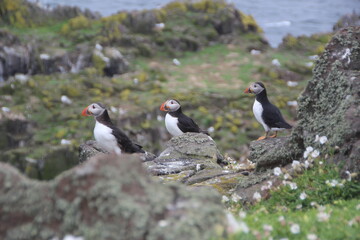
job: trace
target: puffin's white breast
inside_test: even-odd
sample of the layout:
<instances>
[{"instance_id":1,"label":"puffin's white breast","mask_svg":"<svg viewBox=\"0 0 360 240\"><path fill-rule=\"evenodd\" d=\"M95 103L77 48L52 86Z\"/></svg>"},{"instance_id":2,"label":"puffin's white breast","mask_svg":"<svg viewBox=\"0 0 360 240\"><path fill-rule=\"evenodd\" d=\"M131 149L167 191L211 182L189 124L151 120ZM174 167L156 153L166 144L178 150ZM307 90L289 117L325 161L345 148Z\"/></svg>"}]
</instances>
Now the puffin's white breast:
<instances>
[{"instance_id":1,"label":"puffin's white breast","mask_svg":"<svg viewBox=\"0 0 360 240\"><path fill-rule=\"evenodd\" d=\"M173 136L177 136L183 134L183 133L179 128L177 125L179 119L172 116L168 113L167 112L165 119L165 124L166 128L171 135Z\"/></svg>"},{"instance_id":2,"label":"puffin's white breast","mask_svg":"<svg viewBox=\"0 0 360 240\"><path fill-rule=\"evenodd\" d=\"M263 109L262 105L261 104L261 103L256 100L255 101L253 105L253 112L256 119L264 128L266 132L270 130L268 126L265 123L262 117Z\"/></svg>"},{"instance_id":3,"label":"puffin's white breast","mask_svg":"<svg viewBox=\"0 0 360 240\"><path fill-rule=\"evenodd\" d=\"M94 130L94 135L95 139L100 146L107 151L111 153L114 152L117 154L121 154L121 150L118 145L117 141L115 137L112 133L112 129L103 124L96 121L95 127Z\"/></svg>"}]
</instances>

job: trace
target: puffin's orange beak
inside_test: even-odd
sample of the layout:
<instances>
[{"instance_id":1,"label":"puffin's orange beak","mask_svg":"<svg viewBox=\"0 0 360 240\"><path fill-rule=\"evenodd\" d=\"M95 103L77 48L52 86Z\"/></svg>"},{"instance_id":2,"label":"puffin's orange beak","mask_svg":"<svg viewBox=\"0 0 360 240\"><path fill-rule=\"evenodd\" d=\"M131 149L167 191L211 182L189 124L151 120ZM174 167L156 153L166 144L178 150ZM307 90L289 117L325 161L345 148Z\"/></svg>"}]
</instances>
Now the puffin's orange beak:
<instances>
[{"instance_id":1,"label":"puffin's orange beak","mask_svg":"<svg viewBox=\"0 0 360 240\"><path fill-rule=\"evenodd\" d=\"M252 93L250 89L250 87L249 87L245 89L244 92L245 93Z\"/></svg>"},{"instance_id":2,"label":"puffin's orange beak","mask_svg":"<svg viewBox=\"0 0 360 240\"><path fill-rule=\"evenodd\" d=\"M167 101L163 103L160 108L161 111L168 111L168 109L166 105Z\"/></svg>"},{"instance_id":3,"label":"puffin's orange beak","mask_svg":"<svg viewBox=\"0 0 360 240\"><path fill-rule=\"evenodd\" d=\"M91 115L88 110L88 107L84 108L81 114L83 116L91 116Z\"/></svg>"}]
</instances>

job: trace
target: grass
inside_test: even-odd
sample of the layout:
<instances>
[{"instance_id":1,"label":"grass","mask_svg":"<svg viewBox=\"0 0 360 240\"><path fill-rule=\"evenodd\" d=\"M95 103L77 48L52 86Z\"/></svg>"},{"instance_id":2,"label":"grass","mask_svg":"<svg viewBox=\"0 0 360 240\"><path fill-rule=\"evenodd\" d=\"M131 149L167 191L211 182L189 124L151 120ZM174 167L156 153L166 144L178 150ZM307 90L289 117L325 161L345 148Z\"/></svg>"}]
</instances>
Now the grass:
<instances>
[{"instance_id":1,"label":"grass","mask_svg":"<svg viewBox=\"0 0 360 240\"><path fill-rule=\"evenodd\" d=\"M282 186L278 189L271 192L271 197L258 203L246 210L233 203L232 212L241 212L237 218L233 234L227 238L228 240L247 239L330 239L360 239L360 186L359 182L352 179L340 179L339 169L334 165L330 164L326 164L324 159L316 161L315 166L296 177L293 181L298 187L292 190L288 185ZM238 223L241 227L235 230Z\"/></svg>"}]
</instances>

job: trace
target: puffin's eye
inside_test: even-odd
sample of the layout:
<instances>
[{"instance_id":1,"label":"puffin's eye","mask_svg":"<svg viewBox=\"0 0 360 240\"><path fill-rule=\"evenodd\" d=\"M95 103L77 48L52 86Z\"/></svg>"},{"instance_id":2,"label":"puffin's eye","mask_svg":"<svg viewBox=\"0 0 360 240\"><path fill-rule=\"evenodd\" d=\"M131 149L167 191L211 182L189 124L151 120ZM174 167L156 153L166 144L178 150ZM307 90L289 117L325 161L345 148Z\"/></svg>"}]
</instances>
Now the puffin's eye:
<instances>
[{"instance_id":1,"label":"puffin's eye","mask_svg":"<svg viewBox=\"0 0 360 240\"><path fill-rule=\"evenodd\" d=\"M92 108L95 109L95 105L92 105Z\"/></svg>"},{"instance_id":2,"label":"puffin's eye","mask_svg":"<svg viewBox=\"0 0 360 240\"><path fill-rule=\"evenodd\" d=\"M174 102L172 101L169 103L174 104Z\"/></svg>"}]
</instances>

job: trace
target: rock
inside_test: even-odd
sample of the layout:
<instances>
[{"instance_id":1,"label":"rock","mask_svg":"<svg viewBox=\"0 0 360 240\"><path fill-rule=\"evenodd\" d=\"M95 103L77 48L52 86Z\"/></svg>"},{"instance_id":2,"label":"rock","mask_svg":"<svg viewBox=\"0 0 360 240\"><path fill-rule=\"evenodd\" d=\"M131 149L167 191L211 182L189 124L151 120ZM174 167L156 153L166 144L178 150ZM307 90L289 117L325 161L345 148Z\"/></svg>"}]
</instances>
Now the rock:
<instances>
[{"instance_id":1,"label":"rock","mask_svg":"<svg viewBox=\"0 0 360 240\"><path fill-rule=\"evenodd\" d=\"M360 27L349 27L338 32L327 45L324 52L317 61L313 71L314 76L298 100L299 106L298 120L298 125L294 128L290 137L281 139L269 139L252 143L251 147L253 151L250 155L251 160L257 162L257 170L264 170L269 167L273 167L277 165L284 165L294 160L298 160L302 158L306 147L310 146L320 151L321 157L325 157L325 154L335 152L333 156L329 157L326 161L338 163L342 167L342 171L360 172L360 117L360 49L358 40L360 37ZM328 141L325 145L315 141L317 135L327 137Z\"/></svg>"},{"instance_id":2,"label":"rock","mask_svg":"<svg viewBox=\"0 0 360 240\"><path fill-rule=\"evenodd\" d=\"M360 26L360 14L355 12L354 12L350 14L347 14L341 17L338 21L333 27L333 31L337 31L341 29L341 28L353 26Z\"/></svg>"},{"instance_id":3,"label":"rock","mask_svg":"<svg viewBox=\"0 0 360 240\"><path fill-rule=\"evenodd\" d=\"M87 239L117 239L121 236L126 239L208 239L216 236L215 227L224 224L224 214L219 195L207 189L188 189L178 184L165 185L153 181L142 167L140 159L134 155L123 155L119 158L109 155L103 155L90 159L79 166L65 172L52 181L42 182L27 179L12 167L6 164L0 163L0 224L0 238L16 240L25 239L61 239L66 235L78 236Z\"/></svg>"},{"instance_id":4,"label":"rock","mask_svg":"<svg viewBox=\"0 0 360 240\"><path fill-rule=\"evenodd\" d=\"M360 172L360 148L358 143L360 139L360 56L359 37L360 39L360 27L351 27L340 30L327 45L325 51L316 63L314 70L314 77L309 83L299 99L299 112L298 116L299 120L298 127L294 129L293 135L301 136L302 140L302 144L304 148L311 146L319 150L323 155L327 152L329 147L333 148L338 145L340 151L334 155L333 161L341 164L344 171L356 172ZM328 140L327 144L314 143L316 135L322 136L326 136Z\"/></svg>"},{"instance_id":5,"label":"rock","mask_svg":"<svg viewBox=\"0 0 360 240\"><path fill-rule=\"evenodd\" d=\"M215 142L208 136L204 134L194 133L186 133L173 138L167 143L167 147L157 158L150 162L145 163L150 173L154 175L166 175L190 170L197 171L197 169L221 169L219 164L223 159L223 158L216 146Z\"/></svg>"},{"instance_id":6,"label":"rock","mask_svg":"<svg viewBox=\"0 0 360 240\"><path fill-rule=\"evenodd\" d=\"M126 73L129 69L129 65L128 61L124 58L120 51L114 48L106 47L104 50L104 56L109 59L104 70L105 75L108 76L112 77L113 75Z\"/></svg>"},{"instance_id":7,"label":"rock","mask_svg":"<svg viewBox=\"0 0 360 240\"><path fill-rule=\"evenodd\" d=\"M90 141L86 141L86 143L80 145L79 148L79 163L82 163L94 156L102 153L106 153L106 151L101 148L97 143L97 142L93 140L88 140Z\"/></svg>"}]
</instances>

